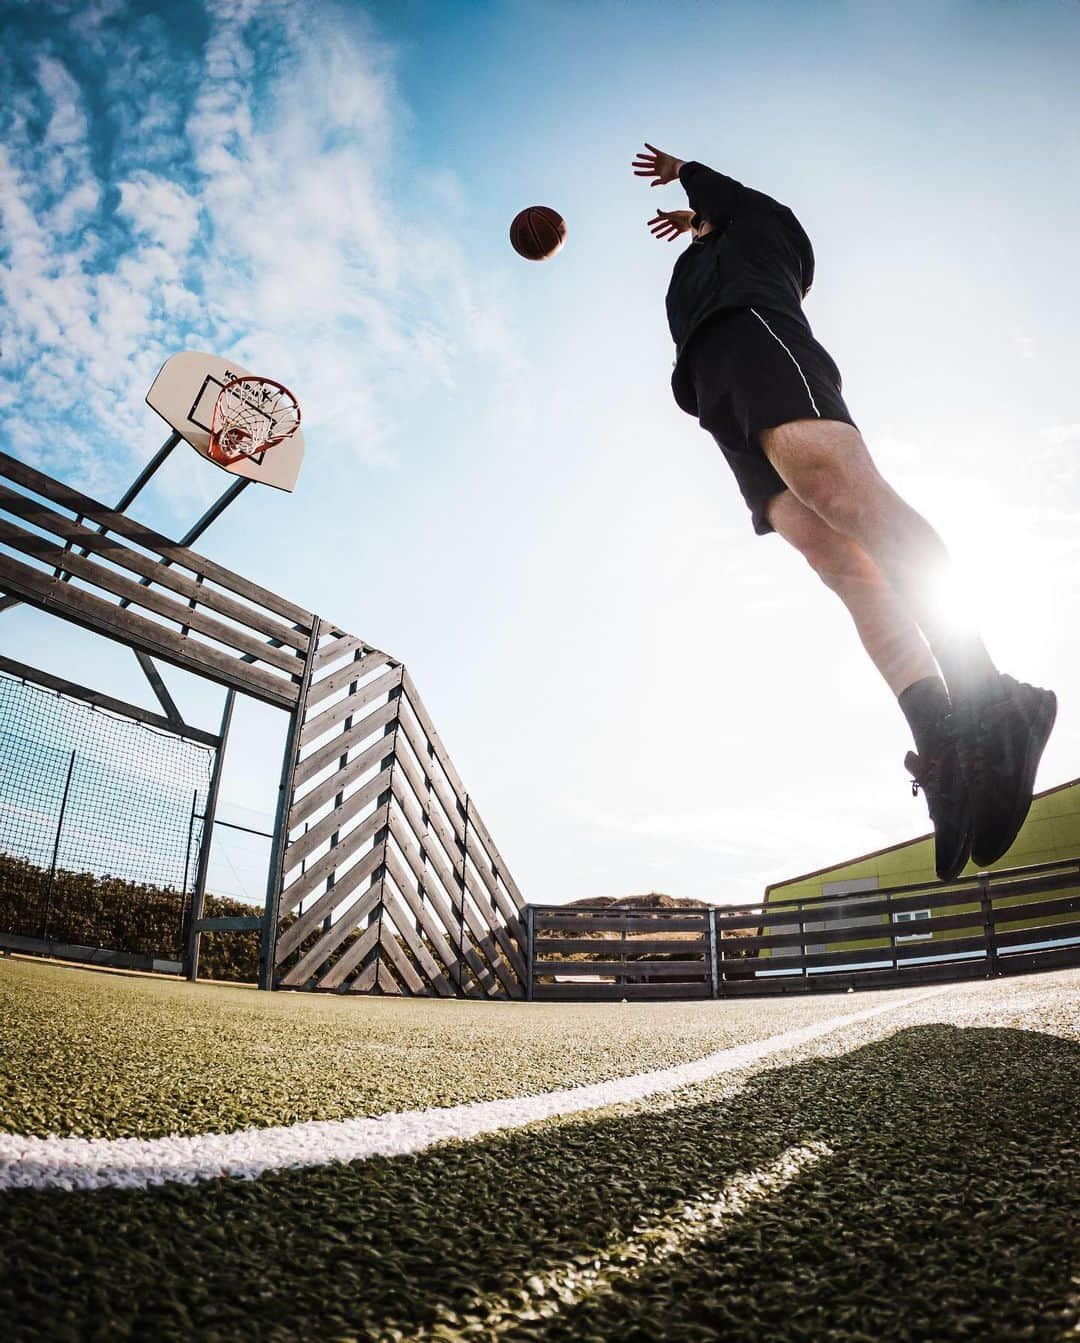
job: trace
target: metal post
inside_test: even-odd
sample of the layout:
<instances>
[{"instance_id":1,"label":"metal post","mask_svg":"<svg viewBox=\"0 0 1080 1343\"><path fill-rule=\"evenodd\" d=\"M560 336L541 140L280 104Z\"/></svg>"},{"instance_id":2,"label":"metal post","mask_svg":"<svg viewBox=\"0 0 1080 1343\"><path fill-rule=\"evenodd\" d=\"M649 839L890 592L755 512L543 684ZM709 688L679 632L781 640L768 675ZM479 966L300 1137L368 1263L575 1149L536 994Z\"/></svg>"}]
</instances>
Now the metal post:
<instances>
[{"instance_id":1,"label":"metal post","mask_svg":"<svg viewBox=\"0 0 1080 1343\"><path fill-rule=\"evenodd\" d=\"M305 658L296 706L292 711L284 750L268 875L260 945L259 988L268 991L273 989L279 905L288 837L288 819L292 801L293 783L313 666L321 630L321 619L313 615L311 633Z\"/></svg>"},{"instance_id":2,"label":"metal post","mask_svg":"<svg viewBox=\"0 0 1080 1343\"><path fill-rule=\"evenodd\" d=\"M72 750L69 762L52 855L48 886L46 891L45 906L41 936L43 940L47 938L49 918L51 914L52 900L59 846L76 756L76 752Z\"/></svg>"},{"instance_id":3,"label":"metal post","mask_svg":"<svg viewBox=\"0 0 1080 1343\"><path fill-rule=\"evenodd\" d=\"M711 993L713 998L717 998L719 994L719 968L717 962L717 912L715 908L706 911L708 929Z\"/></svg>"},{"instance_id":4,"label":"metal post","mask_svg":"<svg viewBox=\"0 0 1080 1343\"><path fill-rule=\"evenodd\" d=\"M527 947L526 968L527 972L526 993L527 1001L534 1001L534 972L535 944L534 909L531 904L526 907L526 941Z\"/></svg>"},{"instance_id":5,"label":"metal post","mask_svg":"<svg viewBox=\"0 0 1080 1343\"><path fill-rule=\"evenodd\" d=\"M203 918L208 867L223 764L235 701L236 693L231 687L226 694L219 732L219 739L206 802L203 813L203 827L197 862L185 958L185 975L192 983L197 980L201 940L200 922Z\"/></svg>"},{"instance_id":6,"label":"metal post","mask_svg":"<svg viewBox=\"0 0 1080 1343\"><path fill-rule=\"evenodd\" d=\"M998 961L993 908L990 890L990 873L985 871L977 873L986 947L987 972L988 978L998 974Z\"/></svg>"}]
</instances>

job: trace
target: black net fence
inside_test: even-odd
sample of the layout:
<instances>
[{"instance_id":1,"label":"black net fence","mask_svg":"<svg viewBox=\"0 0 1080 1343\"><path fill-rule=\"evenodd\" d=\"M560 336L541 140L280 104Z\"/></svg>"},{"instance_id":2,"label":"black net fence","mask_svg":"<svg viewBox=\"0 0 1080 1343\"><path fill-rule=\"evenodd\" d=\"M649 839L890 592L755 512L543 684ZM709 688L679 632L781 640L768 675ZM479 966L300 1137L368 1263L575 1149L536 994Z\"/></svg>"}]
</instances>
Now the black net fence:
<instances>
[{"instance_id":1,"label":"black net fence","mask_svg":"<svg viewBox=\"0 0 1080 1343\"><path fill-rule=\"evenodd\" d=\"M64 944L121 951L172 962L181 962L215 750L5 675L0 675L0 933Z\"/></svg>"}]
</instances>

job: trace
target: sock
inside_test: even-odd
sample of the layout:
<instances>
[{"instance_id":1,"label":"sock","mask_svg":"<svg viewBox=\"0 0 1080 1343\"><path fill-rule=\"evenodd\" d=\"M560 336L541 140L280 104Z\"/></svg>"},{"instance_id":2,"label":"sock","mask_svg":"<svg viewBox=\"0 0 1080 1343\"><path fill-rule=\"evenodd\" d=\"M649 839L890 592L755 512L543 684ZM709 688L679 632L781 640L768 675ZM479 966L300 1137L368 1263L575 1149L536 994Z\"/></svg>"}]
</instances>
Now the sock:
<instances>
[{"instance_id":1,"label":"sock","mask_svg":"<svg viewBox=\"0 0 1080 1343\"><path fill-rule=\"evenodd\" d=\"M997 681L998 671L982 641L972 632L928 639L932 653L941 670L951 698L958 706L967 705L978 698L981 691Z\"/></svg>"},{"instance_id":2,"label":"sock","mask_svg":"<svg viewBox=\"0 0 1080 1343\"><path fill-rule=\"evenodd\" d=\"M928 676L914 683L898 695L898 703L911 729L915 741L917 753L928 760L936 755L942 735L941 721L950 710L950 701L944 680L938 676Z\"/></svg>"}]
</instances>

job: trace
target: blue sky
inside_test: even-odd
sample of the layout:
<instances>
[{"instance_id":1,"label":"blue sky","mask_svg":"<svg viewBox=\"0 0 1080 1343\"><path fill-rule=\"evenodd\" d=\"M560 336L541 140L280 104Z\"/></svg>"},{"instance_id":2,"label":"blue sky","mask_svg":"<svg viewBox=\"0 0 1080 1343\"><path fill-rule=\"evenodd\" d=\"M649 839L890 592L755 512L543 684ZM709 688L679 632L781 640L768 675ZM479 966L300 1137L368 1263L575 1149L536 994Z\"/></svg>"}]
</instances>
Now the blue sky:
<instances>
[{"instance_id":1,"label":"blue sky","mask_svg":"<svg viewBox=\"0 0 1080 1343\"><path fill-rule=\"evenodd\" d=\"M792 205L815 242L819 272L806 312L843 371L848 402L883 472L945 535L1001 666L1056 689L1063 705L1039 783L1045 787L1079 775L1080 719L1069 700L1078 649L1076 329L1080 6L1069 3L501 3L43 3L2 5L0 400L6 449L109 501L165 437L142 399L162 359L183 347L212 349L291 385L301 398L309 454L295 496L252 488L203 540L203 550L404 658L526 896L543 901L657 888L722 901L756 898L765 883L924 831L925 814L905 788L905 726L836 603L778 538L756 539L714 444L671 401L663 295L679 245L655 242L644 225L656 208L683 204L679 187L652 190L629 171L643 140L726 171ZM149 703L131 656L22 608L4 617L0 645L28 661ZM223 794L244 818L270 810L277 779L281 718L251 705L241 710ZM222 479L213 468L177 454L135 513L178 533L213 499ZM569 243L552 263L526 264L506 244L512 214L532 203L552 204L568 219ZM173 672L174 693L195 720L213 726L219 696Z\"/></svg>"}]
</instances>

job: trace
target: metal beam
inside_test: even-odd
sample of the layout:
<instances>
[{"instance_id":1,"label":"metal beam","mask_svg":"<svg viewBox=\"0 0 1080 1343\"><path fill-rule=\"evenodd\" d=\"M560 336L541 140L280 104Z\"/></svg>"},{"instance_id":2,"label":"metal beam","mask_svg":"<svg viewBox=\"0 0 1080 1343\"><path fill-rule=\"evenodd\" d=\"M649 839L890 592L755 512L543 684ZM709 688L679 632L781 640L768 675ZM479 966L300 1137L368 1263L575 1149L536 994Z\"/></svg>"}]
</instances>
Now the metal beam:
<instances>
[{"instance_id":1,"label":"metal beam","mask_svg":"<svg viewBox=\"0 0 1080 1343\"><path fill-rule=\"evenodd\" d=\"M187 944L185 951L185 975L193 983L197 978L202 929L205 925L203 915L209 860L224 757L234 708L236 692L230 688L226 693L219 732L220 745L216 755L202 821L203 827L197 863Z\"/></svg>"},{"instance_id":2,"label":"metal beam","mask_svg":"<svg viewBox=\"0 0 1080 1343\"><path fill-rule=\"evenodd\" d=\"M220 743L217 735L186 724L178 727L167 718L111 696L0 655L0 670L21 680L79 699L96 707L134 720L161 730L167 730L180 736L214 748Z\"/></svg>"},{"instance_id":3,"label":"metal beam","mask_svg":"<svg viewBox=\"0 0 1080 1343\"><path fill-rule=\"evenodd\" d=\"M165 712L167 720L174 729L180 729L186 725L182 715L172 698L156 666L148 655L140 650L133 648L133 652L154 693Z\"/></svg>"},{"instance_id":4,"label":"metal beam","mask_svg":"<svg viewBox=\"0 0 1080 1343\"><path fill-rule=\"evenodd\" d=\"M267 880L267 889L260 952L259 989L273 990L278 923L278 911L282 884L295 773L306 709L306 702L322 627L322 620L315 614L296 704L292 712L283 757L274 827L274 834Z\"/></svg>"}]
</instances>

